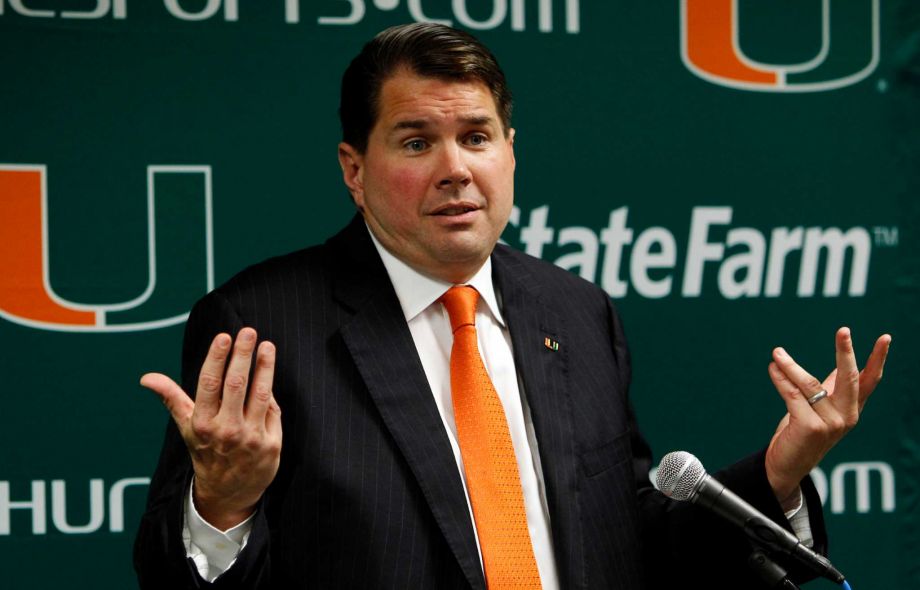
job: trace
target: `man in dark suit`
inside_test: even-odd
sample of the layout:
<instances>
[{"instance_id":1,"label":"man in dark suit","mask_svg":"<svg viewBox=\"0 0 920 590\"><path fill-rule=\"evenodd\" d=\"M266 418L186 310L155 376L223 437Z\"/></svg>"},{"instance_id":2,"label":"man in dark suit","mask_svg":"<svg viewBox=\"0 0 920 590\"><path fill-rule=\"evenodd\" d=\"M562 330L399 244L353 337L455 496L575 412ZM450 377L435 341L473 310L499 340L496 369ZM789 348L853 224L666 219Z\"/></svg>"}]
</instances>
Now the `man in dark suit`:
<instances>
[{"instance_id":1,"label":"man in dark suit","mask_svg":"<svg viewBox=\"0 0 920 590\"><path fill-rule=\"evenodd\" d=\"M163 374L146 374L141 382L159 394L173 416L136 543L135 562L142 588L296 588L319 587L364 588L657 588L701 574L709 587L754 588L757 582L743 564L750 550L743 537L693 507L669 502L649 484L650 452L636 425L627 396L630 368L625 338L611 301L599 288L551 265L496 244L512 209L514 160L510 94L492 53L469 35L440 25L423 24L389 29L368 43L343 76L339 160L360 215L327 243L248 268L197 303L186 328L181 387ZM880 377L890 337L880 337L864 371L857 370L848 329L836 337L838 373L821 384L778 348L769 372L789 411L768 447L719 474L721 480L778 522L805 520L792 528L821 551L826 547L820 505L807 473L854 423ZM483 503L466 423L454 362L455 333L472 325L490 394L497 403L514 470L513 515L499 509L498 517L525 527L520 581L493 552L498 541L488 535L496 508ZM457 288L473 295L474 319L461 323L442 305Z\"/></svg>"}]
</instances>

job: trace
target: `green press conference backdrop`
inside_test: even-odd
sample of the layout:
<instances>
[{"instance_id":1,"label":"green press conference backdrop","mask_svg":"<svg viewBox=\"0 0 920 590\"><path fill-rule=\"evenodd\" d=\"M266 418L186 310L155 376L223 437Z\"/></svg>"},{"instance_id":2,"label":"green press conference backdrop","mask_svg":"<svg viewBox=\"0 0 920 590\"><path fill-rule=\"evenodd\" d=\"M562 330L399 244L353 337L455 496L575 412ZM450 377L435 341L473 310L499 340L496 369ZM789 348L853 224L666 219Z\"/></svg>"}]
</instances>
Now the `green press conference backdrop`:
<instances>
[{"instance_id":1,"label":"green press conference backdrop","mask_svg":"<svg viewBox=\"0 0 920 590\"><path fill-rule=\"evenodd\" d=\"M833 330L849 324L863 360L877 334L890 331L895 342L885 381L857 429L827 456L814 476L825 502L833 558L857 589L920 588L920 427L917 395L920 181L920 7L915 0L697 0L653 2L554 0L0 0L0 525L0 588L135 588L130 549L168 415L153 395L136 385L141 373L155 369L177 375L183 321L193 301L249 263L326 239L353 214L336 162L338 81L342 70L364 41L385 26L416 20L440 20L474 31L498 54L516 95L517 204L503 240L598 283L615 298L624 318L636 365L632 399L657 457L672 449L690 449L712 470L767 443L784 410L765 373L772 347L782 345L822 378L833 366Z\"/></svg>"}]
</instances>

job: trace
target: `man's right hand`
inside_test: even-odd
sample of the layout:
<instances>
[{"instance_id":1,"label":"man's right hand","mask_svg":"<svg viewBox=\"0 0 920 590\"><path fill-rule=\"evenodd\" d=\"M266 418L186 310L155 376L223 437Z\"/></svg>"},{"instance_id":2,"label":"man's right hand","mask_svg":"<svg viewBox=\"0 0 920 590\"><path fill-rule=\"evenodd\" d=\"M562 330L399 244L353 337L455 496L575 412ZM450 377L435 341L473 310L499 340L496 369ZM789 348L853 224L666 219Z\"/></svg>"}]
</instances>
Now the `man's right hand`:
<instances>
[{"instance_id":1,"label":"man's right hand","mask_svg":"<svg viewBox=\"0 0 920 590\"><path fill-rule=\"evenodd\" d=\"M200 372L194 401L168 376L156 373L144 374L140 383L157 394L169 410L189 450L195 474L194 493L195 506L201 517L219 530L227 530L245 520L255 509L256 504L278 471L282 439L280 408L273 397L272 386L275 361L275 346L268 341L262 342L256 352L257 333L251 328L242 328L238 334L231 350L231 337L225 333L218 334L213 340ZM251 386L248 381L254 351L256 363Z\"/></svg>"}]
</instances>

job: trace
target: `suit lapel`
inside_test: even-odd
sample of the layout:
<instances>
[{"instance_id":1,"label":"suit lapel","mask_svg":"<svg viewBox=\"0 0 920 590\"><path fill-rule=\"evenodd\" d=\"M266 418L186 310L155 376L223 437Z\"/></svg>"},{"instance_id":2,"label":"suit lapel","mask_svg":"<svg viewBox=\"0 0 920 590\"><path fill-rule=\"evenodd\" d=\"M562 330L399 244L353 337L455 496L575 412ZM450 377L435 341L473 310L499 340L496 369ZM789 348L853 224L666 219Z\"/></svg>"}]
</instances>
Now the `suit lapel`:
<instances>
[{"instance_id":1,"label":"suit lapel","mask_svg":"<svg viewBox=\"0 0 920 590\"><path fill-rule=\"evenodd\" d=\"M533 274L499 245L493 255L493 279L501 295L504 316L508 324L512 340L515 364L530 409L537 438L551 520L551 527L561 586L570 588L585 587L585 559L577 493L577 459L573 418L567 374L568 349L564 323L560 314L541 301L539 284Z\"/></svg>"},{"instance_id":2,"label":"suit lapel","mask_svg":"<svg viewBox=\"0 0 920 590\"><path fill-rule=\"evenodd\" d=\"M362 219L357 215L350 225L328 243L337 267L335 293L336 299L355 313L341 329L342 336L384 422L417 479L436 521L472 587L484 589L485 585L466 500L449 441L404 316L385 269L368 235Z\"/></svg>"}]
</instances>

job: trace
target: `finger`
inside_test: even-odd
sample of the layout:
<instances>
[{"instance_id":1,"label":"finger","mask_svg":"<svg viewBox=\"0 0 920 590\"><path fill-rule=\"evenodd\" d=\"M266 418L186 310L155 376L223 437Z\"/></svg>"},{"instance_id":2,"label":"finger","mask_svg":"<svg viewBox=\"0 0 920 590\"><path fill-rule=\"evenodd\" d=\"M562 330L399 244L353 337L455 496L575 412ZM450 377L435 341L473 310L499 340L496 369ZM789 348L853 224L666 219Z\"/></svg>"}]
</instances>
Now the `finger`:
<instances>
[{"instance_id":1,"label":"finger","mask_svg":"<svg viewBox=\"0 0 920 590\"><path fill-rule=\"evenodd\" d=\"M202 418L209 419L217 415L221 404L221 390L225 365L230 348L231 338L227 333L219 333L212 341L207 355L200 371L195 400L196 404L196 410Z\"/></svg>"},{"instance_id":2,"label":"finger","mask_svg":"<svg viewBox=\"0 0 920 590\"><path fill-rule=\"evenodd\" d=\"M269 409L272 398L272 390L275 361L275 347L270 341L264 341L258 347L256 355L256 365L248 398L246 402L246 420L256 425L263 426L266 420L266 413Z\"/></svg>"},{"instance_id":3,"label":"finger","mask_svg":"<svg viewBox=\"0 0 920 590\"><path fill-rule=\"evenodd\" d=\"M856 363L850 330L846 327L842 327L837 332L835 338L836 360L837 373L835 383L834 396L831 401L836 407L850 411L857 409L859 389L859 371Z\"/></svg>"},{"instance_id":4,"label":"finger","mask_svg":"<svg viewBox=\"0 0 920 590\"><path fill-rule=\"evenodd\" d=\"M884 334L876 340L873 350L869 357L863 370L860 374L859 385L859 402L861 407L880 381L882 377L884 368L892 338L889 334Z\"/></svg>"},{"instance_id":5,"label":"finger","mask_svg":"<svg viewBox=\"0 0 920 590\"><path fill-rule=\"evenodd\" d=\"M194 410L195 404L176 382L167 376L159 373L147 373L140 379L140 384L156 393L167 408L177 425L182 426L187 423Z\"/></svg>"},{"instance_id":6,"label":"finger","mask_svg":"<svg viewBox=\"0 0 920 590\"><path fill-rule=\"evenodd\" d=\"M810 414L808 402L797 385L791 381L787 375L783 372L775 362L771 362L768 367L768 372L772 382L784 401L790 415L799 416Z\"/></svg>"},{"instance_id":7,"label":"finger","mask_svg":"<svg viewBox=\"0 0 920 590\"><path fill-rule=\"evenodd\" d=\"M836 386L836 381L838 369L835 367L828 375L822 383L822 387L828 392L828 396L833 396Z\"/></svg>"},{"instance_id":8,"label":"finger","mask_svg":"<svg viewBox=\"0 0 920 590\"><path fill-rule=\"evenodd\" d=\"M238 333L234 344L223 386L223 395L219 412L222 417L231 418L242 421L245 401L253 353L255 349L257 338L256 332L251 328L243 328Z\"/></svg>"},{"instance_id":9,"label":"finger","mask_svg":"<svg viewBox=\"0 0 920 590\"><path fill-rule=\"evenodd\" d=\"M799 391L799 394L807 404L808 399L823 389L821 382L797 364L791 356L781 347L776 347L773 352L774 361L780 370ZM811 406L817 413L823 417L827 416L833 412L833 407L828 408L824 401L821 401Z\"/></svg>"},{"instance_id":10,"label":"finger","mask_svg":"<svg viewBox=\"0 0 920 590\"><path fill-rule=\"evenodd\" d=\"M281 411L280 407L274 397L272 397L269 403L269 407L266 413L265 420L265 428L266 434L270 437L279 440L280 442L282 434Z\"/></svg>"}]
</instances>

